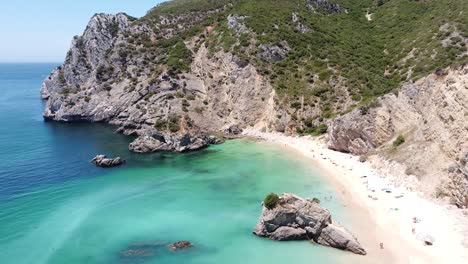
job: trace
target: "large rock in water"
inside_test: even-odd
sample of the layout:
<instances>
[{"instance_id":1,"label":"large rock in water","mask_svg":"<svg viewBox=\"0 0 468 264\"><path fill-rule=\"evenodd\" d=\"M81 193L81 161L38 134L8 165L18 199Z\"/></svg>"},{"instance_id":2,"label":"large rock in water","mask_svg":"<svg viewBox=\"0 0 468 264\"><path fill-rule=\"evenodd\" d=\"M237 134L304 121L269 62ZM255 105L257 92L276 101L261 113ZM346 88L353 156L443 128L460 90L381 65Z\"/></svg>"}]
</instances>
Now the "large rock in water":
<instances>
[{"instance_id":1,"label":"large rock in water","mask_svg":"<svg viewBox=\"0 0 468 264\"><path fill-rule=\"evenodd\" d=\"M311 240L319 244L345 250L350 251L356 254L364 255L367 253L355 237L349 231L343 227L333 223L330 212L326 209L322 208L317 202L309 199L304 199L294 195L286 193L282 195L274 208L269 209L263 205L262 213L253 233L258 236L267 237L274 240L284 241L287 240Z\"/></svg>"},{"instance_id":2,"label":"large rock in water","mask_svg":"<svg viewBox=\"0 0 468 264\"><path fill-rule=\"evenodd\" d=\"M123 159L119 157L115 158L107 158L107 156L105 155L98 155L90 161L97 166L106 168L119 166L125 163L126 161Z\"/></svg>"}]
</instances>

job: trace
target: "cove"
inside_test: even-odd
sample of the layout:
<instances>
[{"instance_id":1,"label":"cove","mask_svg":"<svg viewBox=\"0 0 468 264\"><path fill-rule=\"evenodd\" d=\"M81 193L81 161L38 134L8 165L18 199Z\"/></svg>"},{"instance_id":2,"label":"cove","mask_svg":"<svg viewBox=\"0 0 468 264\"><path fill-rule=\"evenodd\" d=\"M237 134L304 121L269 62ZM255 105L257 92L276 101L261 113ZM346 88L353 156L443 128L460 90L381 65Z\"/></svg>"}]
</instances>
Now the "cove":
<instances>
[{"instance_id":1,"label":"cove","mask_svg":"<svg viewBox=\"0 0 468 264\"><path fill-rule=\"evenodd\" d=\"M3 125L0 129L0 158L4 161L0 166L0 258L3 263L205 263L361 263L358 258L348 253L303 242L276 242L256 237L251 234L260 214L260 203L268 192L292 192L304 197L318 197L337 219L344 222L352 218L352 214L343 207L339 195L317 170L306 159L279 146L247 139L234 140L196 152L181 154L164 153L145 155L132 154L126 149L131 138L113 133L113 127L97 124L62 124L43 122L41 115L44 106L38 94L41 81L55 65L51 64L2 64L0 68L0 88L3 94L0 100L0 120ZM155 248L152 256L128 257L121 253L137 244L166 244L180 240L190 240L195 246L185 251L172 252L163 247ZM123 156L128 162L123 167L112 169L97 168L88 161L100 153L112 156Z\"/></svg>"}]
</instances>

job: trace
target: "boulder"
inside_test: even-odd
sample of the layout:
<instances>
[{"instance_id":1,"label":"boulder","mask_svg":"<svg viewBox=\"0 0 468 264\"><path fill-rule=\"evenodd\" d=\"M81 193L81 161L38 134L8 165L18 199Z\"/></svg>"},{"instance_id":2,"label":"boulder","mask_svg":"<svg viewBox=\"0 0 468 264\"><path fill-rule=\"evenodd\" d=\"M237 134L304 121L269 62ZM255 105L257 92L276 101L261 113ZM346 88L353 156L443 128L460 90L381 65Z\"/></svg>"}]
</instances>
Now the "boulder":
<instances>
[{"instance_id":1,"label":"boulder","mask_svg":"<svg viewBox=\"0 0 468 264\"><path fill-rule=\"evenodd\" d=\"M106 168L119 166L125 163L126 161L123 159L119 157L115 158L107 158L107 156L105 155L98 155L92 159L91 162L97 166Z\"/></svg>"},{"instance_id":2,"label":"boulder","mask_svg":"<svg viewBox=\"0 0 468 264\"><path fill-rule=\"evenodd\" d=\"M322 245L328 246L352 252L356 254L365 255L366 252L355 237L345 228L333 223L330 212L326 209L321 207L317 202L311 199L305 199L292 194L287 193L280 196L276 206L271 209L269 209L262 204L262 213L258 223L253 232L257 236L267 237L273 240L283 241L292 240L310 240Z\"/></svg>"},{"instance_id":3,"label":"boulder","mask_svg":"<svg viewBox=\"0 0 468 264\"><path fill-rule=\"evenodd\" d=\"M319 244L336 248L350 251L356 254L366 255L366 253L355 237L345 228L334 224L330 224L325 228L323 229L317 241Z\"/></svg>"}]
</instances>

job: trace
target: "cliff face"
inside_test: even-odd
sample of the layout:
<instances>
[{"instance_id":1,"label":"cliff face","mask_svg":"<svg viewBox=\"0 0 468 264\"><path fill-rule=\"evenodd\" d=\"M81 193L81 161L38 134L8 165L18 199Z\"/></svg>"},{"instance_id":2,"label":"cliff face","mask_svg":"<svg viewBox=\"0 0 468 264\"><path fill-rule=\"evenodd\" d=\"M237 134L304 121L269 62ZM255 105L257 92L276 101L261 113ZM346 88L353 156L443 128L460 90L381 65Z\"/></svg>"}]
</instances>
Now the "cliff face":
<instances>
[{"instance_id":1,"label":"cliff face","mask_svg":"<svg viewBox=\"0 0 468 264\"><path fill-rule=\"evenodd\" d=\"M156 133L162 133L166 141L177 141L183 134L204 134L214 132L238 133L243 128L260 124L264 126L270 122L269 118L274 112L272 101L275 94L267 79L258 74L254 66L237 58L231 54L221 51L210 54L200 37L195 37L182 44L192 56L187 72L171 74L165 66L158 65L157 69L148 66L150 60L158 60L159 54L154 54L149 59L147 53L124 54L133 36L149 34L148 41L156 45L158 34L166 38L175 32L167 29L174 26L175 30L183 26L177 18L161 20L161 27L157 32L147 26L133 23L133 19L124 14L113 15L99 14L92 18L83 35L74 39L65 63L53 72L44 83L41 90L41 97L48 100L44 114L44 119L63 122L87 121L92 122L106 122L119 126L119 132L141 136L138 142ZM163 148L169 151L173 145ZM208 28L204 34L209 35Z\"/></svg>"},{"instance_id":2,"label":"cliff face","mask_svg":"<svg viewBox=\"0 0 468 264\"><path fill-rule=\"evenodd\" d=\"M416 175L420 181L420 188L429 194L440 197L447 196L451 198L453 203L461 207L468 207L468 104L468 65L455 70L441 71L436 74L432 74L414 83L404 85L397 94L389 94L379 99L377 107L370 109L356 109L350 113L340 117L333 121L330 130L330 148L359 155L368 155L377 154L406 165L406 175ZM405 142L397 147L392 144L400 134L405 138Z\"/></svg>"},{"instance_id":3,"label":"cliff face","mask_svg":"<svg viewBox=\"0 0 468 264\"><path fill-rule=\"evenodd\" d=\"M43 82L41 97L47 100L44 119L62 122L106 122L117 126L117 132L138 137L129 147L131 151L140 152L195 150L222 141L214 136L224 133L237 134L247 127L268 131L317 135L329 132L330 148L359 155L377 154L406 165L406 174L418 177L425 193L450 197L459 207L467 204L467 152L466 67L450 70L468 61L467 16L457 11L467 9L465 0L417 1L397 0L393 1L293 0L289 1L253 0L173 0L155 7L144 18L136 19L122 13L117 15L97 14L92 18L82 36L75 37L64 63ZM394 148L391 143L401 134L407 141L402 145ZM394 27L395 18L405 27ZM365 102L372 100L378 103L366 106ZM373 20L365 19L370 11ZM398 95L389 93L399 89Z\"/></svg>"}]
</instances>

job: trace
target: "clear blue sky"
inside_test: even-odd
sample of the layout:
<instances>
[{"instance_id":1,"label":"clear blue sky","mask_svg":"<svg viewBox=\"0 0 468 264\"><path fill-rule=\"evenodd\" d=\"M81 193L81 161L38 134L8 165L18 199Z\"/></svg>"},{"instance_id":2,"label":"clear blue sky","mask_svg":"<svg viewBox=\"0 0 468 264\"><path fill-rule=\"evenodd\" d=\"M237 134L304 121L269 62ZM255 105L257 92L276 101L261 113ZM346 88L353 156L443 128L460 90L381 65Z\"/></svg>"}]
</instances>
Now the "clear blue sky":
<instances>
[{"instance_id":1,"label":"clear blue sky","mask_svg":"<svg viewBox=\"0 0 468 264\"><path fill-rule=\"evenodd\" d=\"M90 18L96 13L114 13L123 12L136 17L141 17L151 8L164 0L0 0L0 62L61 62L64 58L74 35L80 35L85 28Z\"/></svg>"}]
</instances>

